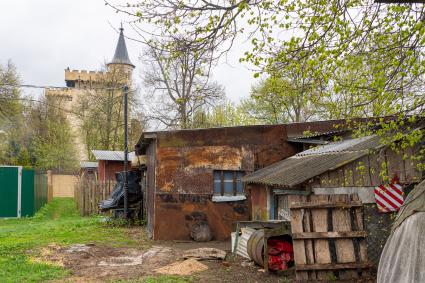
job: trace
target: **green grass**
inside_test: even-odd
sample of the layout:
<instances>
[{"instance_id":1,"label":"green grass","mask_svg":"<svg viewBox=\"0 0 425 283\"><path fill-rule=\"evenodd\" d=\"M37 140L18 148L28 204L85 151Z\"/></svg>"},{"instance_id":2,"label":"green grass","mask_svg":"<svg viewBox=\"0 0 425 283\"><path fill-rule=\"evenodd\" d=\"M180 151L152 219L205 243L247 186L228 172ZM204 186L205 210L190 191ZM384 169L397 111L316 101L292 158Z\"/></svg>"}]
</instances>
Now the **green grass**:
<instances>
[{"instance_id":1,"label":"green grass","mask_svg":"<svg viewBox=\"0 0 425 283\"><path fill-rule=\"evenodd\" d=\"M100 217L80 217L77 212L73 199L68 198L56 199L43 207L33 218L9 219L0 219L0 282L39 282L62 278L68 275L67 269L45 263L39 263L30 261L30 254L36 252L40 248L49 244L54 243L62 246L66 246L77 243L107 243L114 246L134 246L140 244L140 240L130 238L126 232L126 228L120 227L111 227L103 224Z\"/></svg>"}]
</instances>

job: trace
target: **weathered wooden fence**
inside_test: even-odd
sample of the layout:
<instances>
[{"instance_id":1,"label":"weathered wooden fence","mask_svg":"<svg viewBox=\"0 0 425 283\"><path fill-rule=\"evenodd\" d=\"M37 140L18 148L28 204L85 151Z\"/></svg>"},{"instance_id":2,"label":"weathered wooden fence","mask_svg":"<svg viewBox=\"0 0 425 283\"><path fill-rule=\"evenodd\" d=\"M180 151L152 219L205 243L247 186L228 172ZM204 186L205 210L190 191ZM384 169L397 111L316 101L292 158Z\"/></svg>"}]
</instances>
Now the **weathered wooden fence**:
<instances>
[{"instance_id":1,"label":"weathered wooden fence","mask_svg":"<svg viewBox=\"0 0 425 283\"><path fill-rule=\"evenodd\" d=\"M99 206L99 202L103 200L108 199L117 181L112 181L100 182L95 180L91 178L82 178L76 185L74 193L75 200L79 211L81 216L83 216L100 213Z\"/></svg>"},{"instance_id":2,"label":"weathered wooden fence","mask_svg":"<svg viewBox=\"0 0 425 283\"><path fill-rule=\"evenodd\" d=\"M363 226L363 207L357 195L313 195L311 196L291 196L289 202L293 243L296 274L298 280L326 280L337 279L352 280L369 277L371 265L368 260L365 239L367 235Z\"/></svg>"}]
</instances>

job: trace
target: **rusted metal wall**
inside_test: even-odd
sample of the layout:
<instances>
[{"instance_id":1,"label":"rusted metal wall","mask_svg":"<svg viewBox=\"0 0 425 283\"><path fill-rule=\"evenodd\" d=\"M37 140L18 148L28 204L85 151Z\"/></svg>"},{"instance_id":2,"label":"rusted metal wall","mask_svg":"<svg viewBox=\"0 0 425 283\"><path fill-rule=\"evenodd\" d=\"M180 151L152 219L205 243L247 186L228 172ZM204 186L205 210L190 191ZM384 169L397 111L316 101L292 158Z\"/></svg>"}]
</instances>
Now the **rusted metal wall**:
<instances>
[{"instance_id":1,"label":"rusted metal wall","mask_svg":"<svg viewBox=\"0 0 425 283\"><path fill-rule=\"evenodd\" d=\"M225 240L229 238L235 221L249 220L249 215L248 211L249 207L246 201L225 202L215 203L211 201L211 196L206 194L168 194L162 193L155 196L155 222L154 239L167 240L174 240L178 239L185 240L190 240L190 229L192 225L200 221L207 222L210 228L215 240Z\"/></svg>"},{"instance_id":2,"label":"rusted metal wall","mask_svg":"<svg viewBox=\"0 0 425 283\"><path fill-rule=\"evenodd\" d=\"M156 146L156 142L154 141L147 147L147 162L146 167L147 165L146 180L146 193L145 191L146 201L147 227L148 232L151 237L153 236L154 219L155 191L155 174Z\"/></svg>"},{"instance_id":3,"label":"rusted metal wall","mask_svg":"<svg viewBox=\"0 0 425 283\"><path fill-rule=\"evenodd\" d=\"M223 202L212 202L213 186L213 170L236 170L251 172L258 168L266 166L296 153L297 149L286 142L286 129L284 125L270 126L242 127L166 132L158 133L157 139L156 164L156 182L154 239L190 239L190 227L197 221L207 221L216 240L228 240L234 221L250 220L250 196L245 201Z\"/></svg>"},{"instance_id":4,"label":"rusted metal wall","mask_svg":"<svg viewBox=\"0 0 425 283\"><path fill-rule=\"evenodd\" d=\"M222 240L229 238L233 223L239 220L249 220L252 216L250 202L252 198L248 195L245 201L226 202L220 203L212 201L214 179L213 176L214 170L239 170L248 173L272 164L293 155L303 149L299 144L292 144L287 142L287 137L301 135L306 131L315 132L325 132L335 130L332 122L321 125L322 121L313 123L300 123L293 125L269 125L171 131L144 133L136 146L137 154L147 154L147 200L148 228L152 233L154 239L190 239L190 226L197 221L207 221L214 235L215 239ZM263 206L264 196L260 195L255 206ZM263 220L267 214L263 211L259 215Z\"/></svg>"}]
</instances>

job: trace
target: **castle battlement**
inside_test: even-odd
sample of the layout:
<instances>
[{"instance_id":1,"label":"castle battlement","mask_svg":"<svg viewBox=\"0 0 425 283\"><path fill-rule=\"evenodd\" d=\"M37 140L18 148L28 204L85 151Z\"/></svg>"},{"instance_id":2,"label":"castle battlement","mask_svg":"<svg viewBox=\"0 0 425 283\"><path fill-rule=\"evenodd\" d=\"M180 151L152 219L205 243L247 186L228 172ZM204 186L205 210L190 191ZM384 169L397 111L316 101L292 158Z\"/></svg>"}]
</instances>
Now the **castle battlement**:
<instances>
[{"instance_id":1,"label":"castle battlement","mask_svg":"<svg viewBox=\"0 0 425 283\"><path fill-rule=\"evenodd\" d=\"M65 88L45 88L44 91L46 97L66 97L69 99L79 95L83 95L87 93L88 92L93 92L93 90L64 87Z\"/></svg>"},{"instance_id":2,"label":"castle battlement","mask_svg":"<svg viewBox=\"0 0 425 283\"><path fill-rule=\"evenodd\" d=\"M53 96L67 96L72 97L73 93L73 91L69 88L45 88L45 95L48 96L52 97Z\"/></svg>"},{"instance_id":3,"label":"castle battlement","mask_svg":"<svg viewBox=\"0 0 425 283\"><path fill-rule=\"evenodd\" d=\"M99 71L76 70L65 69L65 80L68 81L92 81L94 82L99 81L105 76L105 72Z\"/></svg>"}]
</instances>

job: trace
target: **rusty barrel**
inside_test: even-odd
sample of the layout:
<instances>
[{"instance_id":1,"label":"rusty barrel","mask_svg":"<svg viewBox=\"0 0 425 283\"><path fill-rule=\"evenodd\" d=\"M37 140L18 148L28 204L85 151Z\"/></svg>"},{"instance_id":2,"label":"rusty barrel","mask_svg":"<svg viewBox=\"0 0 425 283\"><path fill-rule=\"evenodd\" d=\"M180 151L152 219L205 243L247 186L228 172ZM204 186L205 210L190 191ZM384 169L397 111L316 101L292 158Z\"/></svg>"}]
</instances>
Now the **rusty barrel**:
<instances>
[{"instance_id":1,"label":"rusty barrel","mask_svg":"<svg viewBox=\"0 0 425 283\"><path fill-rule=\"evenodd\" d=\"M259 230L255 230L248 241L247 246L247 251L250 258L256 263L261 266L264 266L264 231L265 230L261 229Z\"/></svg>"}]
</instances>

